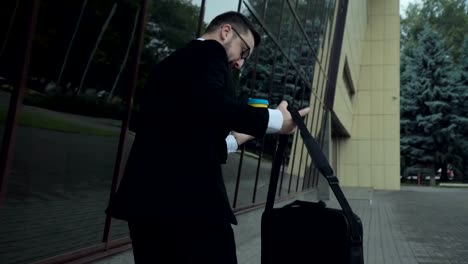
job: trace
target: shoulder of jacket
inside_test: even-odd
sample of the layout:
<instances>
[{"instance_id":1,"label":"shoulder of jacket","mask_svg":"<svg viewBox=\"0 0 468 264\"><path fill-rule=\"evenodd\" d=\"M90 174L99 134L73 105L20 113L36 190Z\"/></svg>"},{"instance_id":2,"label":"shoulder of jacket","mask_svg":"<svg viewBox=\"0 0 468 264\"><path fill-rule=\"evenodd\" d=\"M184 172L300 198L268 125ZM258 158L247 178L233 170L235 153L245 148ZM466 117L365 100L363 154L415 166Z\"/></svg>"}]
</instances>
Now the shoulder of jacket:
<instances>
[{"instance_id":1,"label":"shoulder of jacket","mask_svg":"<svg viewBox=\"0 0 468 264\"><path fill-rule=\"evenodd\" d=\"M200 42L198 46L202 49L204 53L208 53L213 56L222 58L228 61L226 51L222 44L215 40L205 40L203 41L197 41Z\"/></svg>"}]
</instances>

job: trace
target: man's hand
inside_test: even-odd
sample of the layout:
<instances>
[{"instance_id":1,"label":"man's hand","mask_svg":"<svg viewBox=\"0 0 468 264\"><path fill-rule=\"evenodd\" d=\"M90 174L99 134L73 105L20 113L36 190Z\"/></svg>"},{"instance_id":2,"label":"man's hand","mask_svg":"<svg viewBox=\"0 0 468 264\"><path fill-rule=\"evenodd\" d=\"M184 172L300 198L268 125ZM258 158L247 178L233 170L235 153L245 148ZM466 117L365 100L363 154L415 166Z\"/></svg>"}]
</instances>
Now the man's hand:
<instances>
[{"instance_id":1,"label":"man's hand","mask_svg":"<svg viewBox=\"0 0 468 264\"><path fill-rule=\"evenodd\" d=\"M239 146L250 140L254 139L254 137L250 135L239 133L234 131L233 130L231 134L232 134L236 140L238 145Z\"/></svg>"},{"instance_id":2,"label":"man's hand","mask_svg":"<svg viewBox=\"0 0 468 264\"><path fill-rule=\"evenodd\" d=\"M282 134L292 134L295 132L296 128L296 124L293 122L292 117L290 113L287 109L288 103L285 101L283 101L278 105L277 110L280 110L283 116L283 122L281 130L277 133ZM298 111L301 117L302 117L308 114L310 110L310 106L302 109Z\"/></svg>"}]
</instances>

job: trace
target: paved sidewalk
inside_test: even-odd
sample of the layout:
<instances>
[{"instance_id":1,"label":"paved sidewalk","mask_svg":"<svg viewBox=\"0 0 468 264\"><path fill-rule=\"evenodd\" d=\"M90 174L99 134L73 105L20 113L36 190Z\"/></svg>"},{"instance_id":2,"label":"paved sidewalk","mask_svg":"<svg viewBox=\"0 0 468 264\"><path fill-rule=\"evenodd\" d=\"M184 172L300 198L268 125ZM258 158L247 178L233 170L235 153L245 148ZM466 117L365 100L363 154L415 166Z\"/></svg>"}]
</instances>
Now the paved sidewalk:
<instances>
[{"instance_id":1,"label":"paved sidewalk","mask_svg":"<svg viewBox=\"0 0 468 264\"><path fill-rule=\"evenodd\" d=\"M355 212L362 218L364 226L364 247L366 264L437 264L455 264L468 263L468 188L412 187L402 187L401 191L375 191L368 189L362 189L344 188L345 193ZM235 227L236 239L239 264L260 264L260 218L262 210L258 210L238 216L239 225ZM116 256L95 262L93 264L110 264L133 263L131 250ZM315 193L311 193L299 198L309 200L315 200ZM339 207L333 197L327 204L331 207Z\"/></svg>"}]
</instances>

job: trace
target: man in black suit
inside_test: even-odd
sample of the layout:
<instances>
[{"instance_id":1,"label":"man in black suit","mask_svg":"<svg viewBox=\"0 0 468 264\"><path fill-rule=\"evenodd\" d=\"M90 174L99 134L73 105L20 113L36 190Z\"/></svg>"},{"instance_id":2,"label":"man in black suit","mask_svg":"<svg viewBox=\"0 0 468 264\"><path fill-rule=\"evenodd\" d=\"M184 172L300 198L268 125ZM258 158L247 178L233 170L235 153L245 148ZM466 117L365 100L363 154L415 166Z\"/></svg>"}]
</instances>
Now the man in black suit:
<instances>
[{"instance_id":1,"label":"man in black suit","mask_svg":"<svg viewBox=\"0 0 468 264\"><path fill-rule=\"evenodd\" d=\"M202 37L189 43L156 65L147 81L141 106L136 135L118 192L114 195L107 211L111 216L128 221L136 263L205 263L221 264L237 263L235 243L231 224L237 224L228 199L220 165L226 162L228 152L235 151L239 145L254 137L261 137L266 133L291 134L295 128L285 102L281 102L277 109L256 108L241 104L230 98L228 90L231 68L240 69L253 50L260 42L260 37L246 17L236 12L227 12L216 17L210 24ZM309 108L300 110L301 115L308 114Z\"/></svg>"}]
</instances>

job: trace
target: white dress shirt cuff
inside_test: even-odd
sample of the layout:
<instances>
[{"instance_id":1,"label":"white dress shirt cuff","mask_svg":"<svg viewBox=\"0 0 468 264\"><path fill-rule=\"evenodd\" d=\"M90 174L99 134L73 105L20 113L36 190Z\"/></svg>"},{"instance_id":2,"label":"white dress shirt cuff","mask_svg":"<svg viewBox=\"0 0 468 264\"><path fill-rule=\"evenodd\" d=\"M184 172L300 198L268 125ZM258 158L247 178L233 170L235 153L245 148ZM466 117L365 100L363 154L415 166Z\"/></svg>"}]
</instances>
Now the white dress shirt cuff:
<instances>
[{"instance_id":1,"label":"white dress shirt cuff","mask_svg":"<svg viewBox=\"0 0 468 264\"><path fill-rule=\"evenodd\" d=\"M268 127L266 131L267 134L270 134L279 132L281 130L283 122L283 116L280 110L274 109L268 109L269 113L269 118Z\"/></svg>"},{"instance_id":2,"label":"white dress shirt cuff","mask_svg":"<svg viewBox=\"0 0 468 264\"><path fill-rule=\"evenodd\" d=\"M236 140L234 136L232 135L228 135L225 140L226 140L228 154L231 153L236 152L238 148L238 145Z\"/></svg>"}]
</instances>

